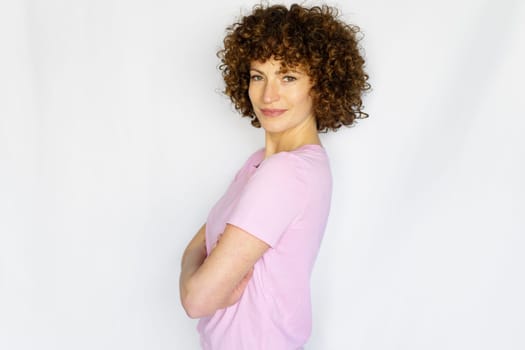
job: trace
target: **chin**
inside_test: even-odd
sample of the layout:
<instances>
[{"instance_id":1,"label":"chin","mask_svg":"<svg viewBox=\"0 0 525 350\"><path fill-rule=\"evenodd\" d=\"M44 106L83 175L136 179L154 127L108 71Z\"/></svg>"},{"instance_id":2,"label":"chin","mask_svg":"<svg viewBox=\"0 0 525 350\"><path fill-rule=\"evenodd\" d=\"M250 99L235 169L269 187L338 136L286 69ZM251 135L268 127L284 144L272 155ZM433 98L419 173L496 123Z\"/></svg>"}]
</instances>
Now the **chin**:
<instances>
[{"instance_id":1,"label":"chin","mask_svg":"<svg viewBox=\"0 0 525 350\"><path fill-rule=\"evenodd\" d=\"M286 130L288 128L276 125L270 125L261 123L261 127L268 133L274 133L272 134L279 133L280 133Z\"/></svg>"}]
</instances>

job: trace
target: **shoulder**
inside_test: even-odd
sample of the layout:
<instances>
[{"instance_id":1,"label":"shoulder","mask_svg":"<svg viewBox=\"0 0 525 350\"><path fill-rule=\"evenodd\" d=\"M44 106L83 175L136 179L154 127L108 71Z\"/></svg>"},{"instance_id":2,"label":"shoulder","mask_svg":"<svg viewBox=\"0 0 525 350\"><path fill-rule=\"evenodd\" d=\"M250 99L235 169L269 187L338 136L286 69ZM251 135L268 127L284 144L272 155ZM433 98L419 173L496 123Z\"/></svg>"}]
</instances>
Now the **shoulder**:
<instances>
[{"instance_id":1,"label":"shoulder","mask_svg":"<svg viewBox=\"0 0 525 350\"><path fill-rule=\"evenodd\" d=\"M249 156L242 166L237 172L234 178L234 181L238 180L239 177L243 174L250 171L249 170L250 168L255 167L260 163L264 156L264 150L263 148L256 151Z\"/></svg>"},{"instance_id":2,"label":"shoulder","mask_svg":"<svg viewBox=\"0 0 525 350\"><path fill-rule=\"evenodd\" d=\"M305 145L294 150L281 152L275 154L266 159L264 162L278 165L289 166L329 166L327 153L322 146L314 144L310 145Z\"/></svg>"},{"instance_id":3,"label":"shoulder","mask_svg":"<svg viewBox=\"0 0 525 350\"><path fill-rule=\"evenodd\" d=\"M280 163L283 167L287 167L291 171L298 173L304 173L305 176L309 178L316 178L320 176L331 176L330 166L328 156L324 148L319 145L305 145L292 151L279 153L273 156L276 163Z\"/></svg>"},{"instance_id":4,"label":"shoulder","mask_svg":"<svg viewBox=\"0 0 525 350\"><path fill-rule=\"evenodd\" d=\"M325 168L329 168L329 161L328 156L324 148L321 145L313 144L311 145L305 145L299 148L288 153L295 157L299 163L303 163L304 166L308 166L318 168L318 167Z\"/></svg>"},{"instance_id":5,"label":"shoulder","mask_svg":"<svg viewBox=\"0 0 525 350\"><path fill-rule=\"evenodd\" d=\"M248 157L243 166L244 167L252 166L256 166L258 164L263 160L264 156L264 148L262 148L257 150Z\"/></svg>"},{"instance_id":6,"label":"shoulder","mask_svg":"<svg viewBox=\"0 0 525 350\"><path fill-rule=\"evenodd\" d=\"M321 181L324 182L331 182L331 172L327 154L323 147L319 145L307 145L291 151L277 153L269 157L261 162L258 170L259 176L275 176L283 182L288 182L293 181L308 185Z\"/></svg>"}]
</instances>

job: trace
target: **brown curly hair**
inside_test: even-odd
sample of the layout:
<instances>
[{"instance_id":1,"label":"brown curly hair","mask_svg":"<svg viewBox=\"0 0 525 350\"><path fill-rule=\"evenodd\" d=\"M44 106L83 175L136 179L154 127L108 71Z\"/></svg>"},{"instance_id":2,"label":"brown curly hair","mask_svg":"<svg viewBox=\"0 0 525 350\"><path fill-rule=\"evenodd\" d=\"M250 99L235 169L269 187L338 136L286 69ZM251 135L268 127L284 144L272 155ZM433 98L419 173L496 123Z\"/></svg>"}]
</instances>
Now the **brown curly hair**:
<instances>
[{"instance_id":1,"label":"brown curly hair","mask_svg":"<svg viewBox=\"0 0 525 350\"><path fill-rule=\"evenodd\" d=\"M360 28L343 22L338 19L339 14L337 9L326 5L307 8L293 3L289 9L282 5L274 5L270 6L256 5L251 14L243 17L237 22L227 28L227 33L223 41L224 46L217 54L221 61L219 67L225 82L225 94L229 96L235 107L243 116L250 117L253 126L260 127L260 123L255 114L248 93L250 63L254 61L265 61L271 58L278 60L286 68L301 67L313 81L312 92L313 102L318 131L338 130L342 125L351 126L355 120L368 117L367 113L363 112L362 94L369 89L368 76L364 69L364 60L358 47Z\"/></svg>"}]
</instances>

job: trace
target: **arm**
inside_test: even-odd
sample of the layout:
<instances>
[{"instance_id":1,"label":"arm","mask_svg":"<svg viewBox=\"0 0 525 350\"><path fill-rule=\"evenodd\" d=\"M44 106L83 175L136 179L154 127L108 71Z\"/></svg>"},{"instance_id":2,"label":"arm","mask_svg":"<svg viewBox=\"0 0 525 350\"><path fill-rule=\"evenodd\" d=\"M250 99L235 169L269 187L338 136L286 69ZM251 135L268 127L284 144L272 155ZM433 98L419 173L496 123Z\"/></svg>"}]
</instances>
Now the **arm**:
<instances>
[{"instance_id":1,"label":"arm","mask_svg":"<svg viewBox=\"0 0 525 350\"><path fill-rule=\"evenodd\" d=\"M180 282L180 292L182 305L190 317L197 318L213 314L216 310L224 308L237 302L249 281L254 264L266 251L269 247L266 243L245 231L228 223L219 243L206 258L205 237L205 226L203 226L189 244L183 255Z\"/></svg>"},{"instance_id":2,"label":"arm","mask_svg":"<svg viewBox=\"0 0 525 350\"><path fill-rule=\"evenodd\" d=\"M187 301L187 288L186 286L190 278L197 270L201 266L205 259L207 254L206 249L205 233L206 225L205 223L195 235L186 248L183 254L181 264L181 272L179 281L179 285L181 302L188 315L191 317L192 313Z\"/></svg>"}]
</instances>

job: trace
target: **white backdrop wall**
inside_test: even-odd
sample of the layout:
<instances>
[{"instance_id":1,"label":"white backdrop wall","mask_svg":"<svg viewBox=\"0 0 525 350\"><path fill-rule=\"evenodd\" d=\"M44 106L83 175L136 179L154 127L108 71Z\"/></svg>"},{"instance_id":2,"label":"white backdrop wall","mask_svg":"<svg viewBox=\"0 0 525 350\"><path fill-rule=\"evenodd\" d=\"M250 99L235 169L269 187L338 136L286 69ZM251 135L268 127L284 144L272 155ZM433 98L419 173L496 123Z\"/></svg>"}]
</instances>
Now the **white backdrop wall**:
<instances>
[{"instance_id":1,"label":"white backdrop wall","mask_svg":"<svg viewBox=\"0 0 525 350\"><path fill-rule=\"evenodd\" d=\"M253 5L252 1L98 1L1 1L0 7L0 349L198 349L196 322L186 317L179 303L178 278L181 252L246 157L263 144L262 133L237 116L224 96L215 55L227 25ZM307 349L483 349L525 349L525 238L525 160L523 83L525 76L525 5L520 1L415 1L335 1L347 21L361 25L372 90L364 99L370 118L353 127L321 138L331 157L335 185L331 216L312 280L314 327Z\"/></svg>"}]
</instances>

